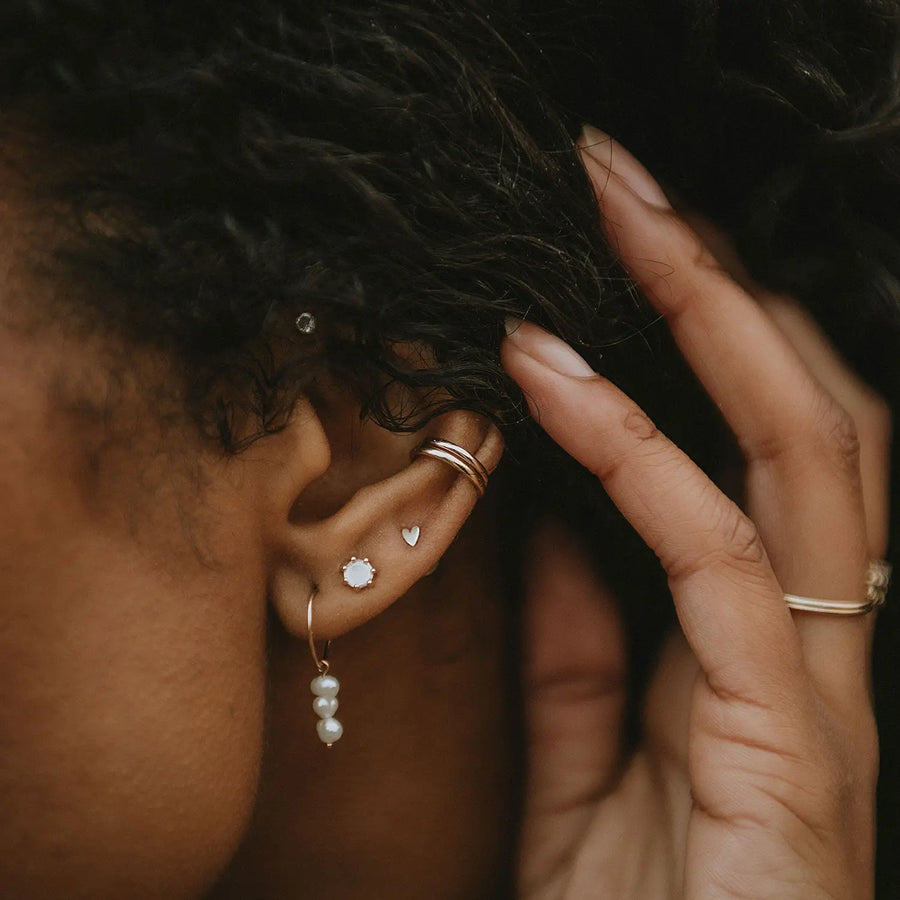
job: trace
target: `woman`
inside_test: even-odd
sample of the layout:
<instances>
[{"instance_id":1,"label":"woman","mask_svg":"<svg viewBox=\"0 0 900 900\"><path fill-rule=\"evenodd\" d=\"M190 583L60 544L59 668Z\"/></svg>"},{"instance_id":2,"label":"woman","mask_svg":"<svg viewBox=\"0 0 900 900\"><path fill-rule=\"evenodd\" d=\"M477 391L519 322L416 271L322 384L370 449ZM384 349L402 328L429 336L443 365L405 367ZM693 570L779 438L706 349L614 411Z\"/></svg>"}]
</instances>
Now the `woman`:
<instances>
[{"instance_id":1,"label":"woman","mask_svg":"<svg viewBox=\"0 0 900 900\"><path fill-rule=\"evenodd\" d=\"M848 419L742 290L720 274L638 165L595 134L579 157L496 30L469 8L197 3L188 11L130 4L72 2L54 8L12 3L0 15L3 106L3 491L3 684L12 685L1 706L3 893L18 897L309 897L499 897L518 886L528 896L678 896L683 875L688 896L863 896L870 891L874 733L864 674L872 617L790 616L785 592L857 603L870 555ZM625 687L622 628L612 598L590 571L598 555L610 580L639 557L630 526L661 556L694 660L676 635L666 646L663 718L669 727L635 755L620 755ZM535 323L552 326L631 393L671 409L656 421L701 450L717 427L690 380L680 381L654 311L636 303L632 276L660 311L680 305L674 337L747 451L771 450L746 498L766 551L743 514L609 385ZM596 472L624 520L524 416L518 384L552 439ZM520 698L517 583L524 589L528 672ZM318 718L307 684L327 666L342 685L316 683ZM635 262L650 257L674 271L667 279ZM524 814L519 878L511 873ZM602 203L605 240L585 170ZM635 642L654 648L650 627Z\"/></svg>"}]
</instances>

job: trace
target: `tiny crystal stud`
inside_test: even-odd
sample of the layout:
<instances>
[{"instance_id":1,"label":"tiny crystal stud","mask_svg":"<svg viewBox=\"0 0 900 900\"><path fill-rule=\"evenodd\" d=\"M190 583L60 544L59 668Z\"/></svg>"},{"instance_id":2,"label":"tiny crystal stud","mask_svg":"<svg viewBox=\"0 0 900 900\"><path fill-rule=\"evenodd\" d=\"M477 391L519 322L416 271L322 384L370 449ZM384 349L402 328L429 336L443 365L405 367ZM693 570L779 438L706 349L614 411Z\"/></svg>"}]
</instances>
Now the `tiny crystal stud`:
<instances>
[{"instance_id":1,"label":"tiny crystal stud","mask_svg":"<svg viewBox=\"0 0 900 900\"><path fill-rule=\"evenodd\" d=\"M314 332L316 328L316 320L314 314L307 312L303 312L295 319L295 325L299 333L304 335L308 335Z\"/></svg>"},{"instance_id":2,"label":"tiny crystal stud","mask_svg":"<svg viewBox=\"0 0 900 900\"><path fill-rule=\"evenodd\" d=\"M343 579L346 585L354 589L360 590L372 584L377 571L367 558L360 559L353 556L347 563L342 566Z\"/></svg>"}]
</instances>

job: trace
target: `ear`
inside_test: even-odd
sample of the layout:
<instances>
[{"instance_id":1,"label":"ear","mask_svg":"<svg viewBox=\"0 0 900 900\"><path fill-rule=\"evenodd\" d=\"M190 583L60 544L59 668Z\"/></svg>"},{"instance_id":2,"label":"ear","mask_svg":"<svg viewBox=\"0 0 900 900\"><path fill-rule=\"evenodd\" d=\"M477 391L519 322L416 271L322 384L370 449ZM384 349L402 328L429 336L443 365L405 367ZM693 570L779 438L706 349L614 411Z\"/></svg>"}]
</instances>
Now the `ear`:
<instances>
[{"instance_id":1,"label":"ear","mask_svg":"<svg viewBox=\"0 0 900 900\"><path fill-rule=\"evenodd\" d=\"M299 637L307 636L307 604L312 591L316 590L315 637L324 641L338 637L382 612L436 566L481 496L470 480L442 461L412 454L427 438L440 438L466 448L492 473L500 459L504 446L499 431L482 416L466 411L455 411L439 417L420 433L400 435L386 431L370 421L356 427L351 434L326 427L332 444L332 462L323 478L303 490L283 512L280 527L270 536L271 562L269 588L271 601L286 630ZM345 583L343 566L352 559L367 560L375 572L370 585L357 589Z\"/></svg>"}]
</instances>

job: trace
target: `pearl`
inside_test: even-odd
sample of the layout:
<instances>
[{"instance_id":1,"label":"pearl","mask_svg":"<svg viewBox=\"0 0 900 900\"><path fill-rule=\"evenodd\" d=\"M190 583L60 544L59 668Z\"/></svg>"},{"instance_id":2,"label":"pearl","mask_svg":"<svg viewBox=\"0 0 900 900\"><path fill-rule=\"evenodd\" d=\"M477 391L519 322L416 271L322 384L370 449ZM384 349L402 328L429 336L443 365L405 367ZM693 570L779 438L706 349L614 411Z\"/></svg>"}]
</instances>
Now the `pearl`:
<instances>
[{"instance_id":1,"label":"pearl","mask_svg":"<svg viewBox=\"0 0 900 900\"><path fill-rule=\"evenodd\" d=\"M320 739L323 743L332 744L341 738L343 732L343 728L341 724L337 719L329 717L320 720L317 724L317 732Z\"/></svg>"},{"instance_id":2,"label":"pearl","mask_svg":"<svg viewBox=\"0 0 900 900\"><path fill-rule=\"evenodd\" d=\"M339 706L339 702L336 697L318 696L313 700L313 709L320 718L325 719L333 717Z\"/></svg>"},{"instance_id":3,"label":"pearl","mask_svg":"<svg viewBox=\"0 0 900 900\"><path fill-rule=\"evenodd\" d=\"M320 675L312 680L310 684L310 688L313 694L319 697L332 698L336 696L339 692L340 684L336 677L329 675Z\"/></svg>"}]
</instances>

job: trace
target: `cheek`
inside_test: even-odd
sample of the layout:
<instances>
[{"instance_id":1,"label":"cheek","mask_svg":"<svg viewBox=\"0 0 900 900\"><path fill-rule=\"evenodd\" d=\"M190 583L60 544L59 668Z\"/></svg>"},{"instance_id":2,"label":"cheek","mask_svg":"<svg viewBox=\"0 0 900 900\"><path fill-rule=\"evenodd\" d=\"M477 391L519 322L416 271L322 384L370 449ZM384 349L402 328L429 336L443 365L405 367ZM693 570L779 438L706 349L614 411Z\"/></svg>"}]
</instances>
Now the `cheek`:
<instances>
[{"instance_id":1,"label":"cheek","mask_svg":"<svg viewBox=\"0 0 900 900\"><path fill-rule=\"evenodd\" d=\"M263 724L265 610L260 562L244 525L222 530L218 563L201 562L189 541L173 504L169 514L161 498L153 521L139 535L92 518L48 475L0 484L8 501L0 529L0 769L4 813L0 819L0 895L21 897L191 897L207 888L232 854L243 833L255 795Z\"/></svg>"}]
</instances>

